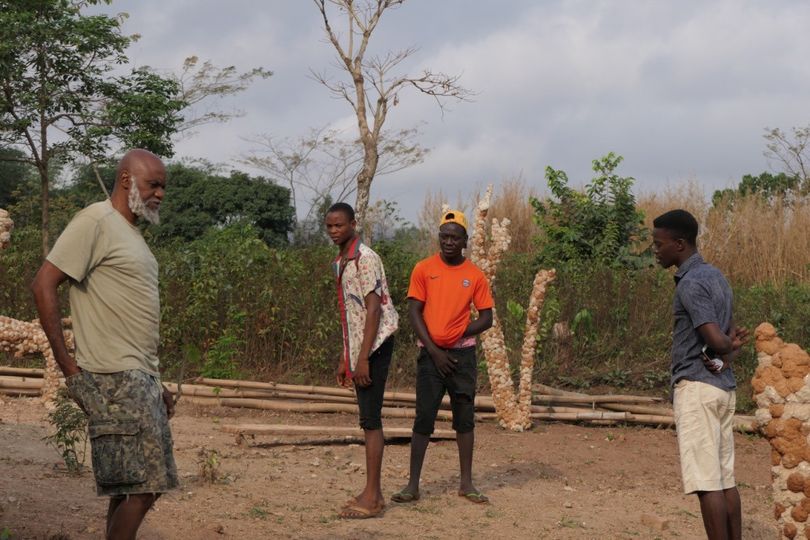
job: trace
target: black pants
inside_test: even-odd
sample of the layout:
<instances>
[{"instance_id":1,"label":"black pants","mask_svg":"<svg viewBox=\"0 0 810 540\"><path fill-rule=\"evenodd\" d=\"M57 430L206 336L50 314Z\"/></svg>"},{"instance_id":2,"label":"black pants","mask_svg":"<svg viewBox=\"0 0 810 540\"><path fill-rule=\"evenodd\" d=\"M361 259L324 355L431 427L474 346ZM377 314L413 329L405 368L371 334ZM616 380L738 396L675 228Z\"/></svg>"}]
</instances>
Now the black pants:
<instances>
[{"instance_id":1,"label":"black pants","mask_svg":"<svg viewBox=\"0 0 810 540\"><path fill-rule=\"evenodd\" d=\"M394 337L390 336L369 357L369 366L371 385L366 387L355 386L359 412L360 427L365 430L378 430L382 428L381 413L384 397L384 393L394 347Z\"/></svg>"},{"instance_id":2,"label":"black pants","mask_svg":"<svg viewBox=\"0 0 810 540\"><path fill-rule=\"evenodd\" d=\"M450 397L453 421L452 425L454 430L459 433L471 432L474 428L474 403L477 381L477 367L475 346L446 351L458 361L455 372L447 377L442 376L426 349L422 348L418 358L416 389L416 417L413 432L428 436L433 433L435 420L446 390Z\"/></svg>"}]
</instances>

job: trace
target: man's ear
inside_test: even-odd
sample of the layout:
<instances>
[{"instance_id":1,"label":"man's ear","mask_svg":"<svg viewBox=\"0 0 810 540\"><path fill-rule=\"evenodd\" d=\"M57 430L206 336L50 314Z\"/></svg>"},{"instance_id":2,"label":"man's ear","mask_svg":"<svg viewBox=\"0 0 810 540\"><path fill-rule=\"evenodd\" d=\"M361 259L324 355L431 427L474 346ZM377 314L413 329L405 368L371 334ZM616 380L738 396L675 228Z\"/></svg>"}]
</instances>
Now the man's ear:
<instances>
[{"instance_id":1,"label":"man's ear","mask_svg":"<svg viewBox=\"0 0 810 540\"><path fill-rule=\"evenodd\" d=\"M132 186L132 178L127 170L123 170L120 175L118 182L120 183L121 187L127 190Z\"/></svg>"}]
</instances>

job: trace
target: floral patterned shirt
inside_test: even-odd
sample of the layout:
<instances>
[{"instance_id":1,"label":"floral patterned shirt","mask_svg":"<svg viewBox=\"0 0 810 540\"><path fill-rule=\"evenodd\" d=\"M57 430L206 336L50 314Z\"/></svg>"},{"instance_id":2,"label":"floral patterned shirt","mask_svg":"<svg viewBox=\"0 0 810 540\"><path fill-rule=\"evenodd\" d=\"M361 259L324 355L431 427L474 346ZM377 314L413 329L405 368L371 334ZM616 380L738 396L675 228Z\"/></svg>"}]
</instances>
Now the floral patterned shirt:
<instances>
[{"instance_id":1,"label":"floral patterned shirt","mask_svg":"<svg viewBox=\"0 0 810 540\"><path fill-rule=\"evenodd\" d=\"M341 316L343 339L343 360L346 364L348 374L352 375L355 370L363 340L366 317L365 296L374 291L380 298L381 313L378 331L370 352L374 351L398 329L398 314L391 300L382 261L377 253L362 243L358 237L354 239L345 258L338 254L333 263L333 268L337 282L337 293Z\"/></svg>"}]
</instances>

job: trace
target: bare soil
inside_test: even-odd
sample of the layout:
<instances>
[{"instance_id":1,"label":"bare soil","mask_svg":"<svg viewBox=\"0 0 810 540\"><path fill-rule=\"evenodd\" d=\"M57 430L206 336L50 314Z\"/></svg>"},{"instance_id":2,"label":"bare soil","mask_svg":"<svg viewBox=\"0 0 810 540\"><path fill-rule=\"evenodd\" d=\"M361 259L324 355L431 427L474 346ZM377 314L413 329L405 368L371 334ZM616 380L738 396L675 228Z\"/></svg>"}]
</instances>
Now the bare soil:
<instances>
[{"instance_id":1,"label":"bare soil","mask_svg":"<svg viewBox=\"0 0 810 540\"><path fill-rule=\"evenodd\" d=\"M364 455L362 444L284 444L278 439L262 436L241 446L219 427L226 423L277 423L354 426L357 420L351 415L282 414L260 411L199 407L181 402L172 423L182 488L161 498L143 524L139 538L188 540L232 538L247 539L281 538L314 539L428 538L445 539L486 537L500 539L537 538L569 539L578 538L704 538L697 497L682 495L674 431L663 429L627 427L586 427L560 423L540 424L528 433L509 433L488 422L477 426L474 477L477 487L490 496L491 505L475 505L457 496L458 469L455 441L431 442L423 474L421 501L407 505L389 503L383 517L353 522L336 518L340 504L360 490L364 480ZM102 537L107 499L96 497L91 470L74 477L66 473L57 452L41 441L50 429L37 399L1 399L0 404L0 532L7 528L13 539L86 539ZM744 539L774 538L775 532L771 499L769 445L763 438L736 435L736 472L743 503ZM387 497L406 484L409 449L407 442L386 446L382 487ZM213 482L200 476L206 462L218 478ZM409 421L388 421L386 425L409 426Z\"/></svg>"}]
</instances>

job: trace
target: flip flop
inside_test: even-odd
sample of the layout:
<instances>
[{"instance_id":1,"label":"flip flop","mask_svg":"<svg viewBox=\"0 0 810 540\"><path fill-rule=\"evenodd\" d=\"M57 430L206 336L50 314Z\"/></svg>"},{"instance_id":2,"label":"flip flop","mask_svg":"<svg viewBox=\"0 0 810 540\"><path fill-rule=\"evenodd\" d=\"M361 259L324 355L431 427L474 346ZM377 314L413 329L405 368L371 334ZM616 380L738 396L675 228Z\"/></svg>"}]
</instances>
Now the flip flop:
<instances>
[{"instance_id":1,"label":"flip flop","mask_svg":"<svg viewBox=\"0 0 810 540\"><path fill-rule=\"evenodd\" d=\"M419 493L414 494L405 489L393 494L391 497L391 501L399 503L409 503L417 501L420 499Z\"/></svg>"},{"instance_id":2,"label":"flip flop","mask_svg":"<svg viewBox=\"0 0 810 540\"><path fill-rule=\"evenodd\" d=\"M377 517L383 513L384 505L380 505L372 509L365 508L355 503L344 508L338 515L339 518L344 519L367 519Z\"/></svg>"},{"instance_id":3,"label":"flip flop","mask_svg":"<svg viewBox=\"0 0 810 540\"><path fill-rule=\"evenodd\" d=\"M351 498L347 500L341 505L341 509L344 509L349 507L358 503L358 501L356 497L351 497ZM380 505L382 509L385 509L386 505L386 503L381 501Z\"/></svg>"},{"instance_id":4,"label":"flip flop","mask_svg":"<svg viewBox=\"0 0 810 540\"><path fill-rule=\"evenodd\" d=\"M485 504L489 503L488 497L482 493L478 491L473 491L467 492L459 491L458 495L476 504Z\"/></svg>"}]
</instances>

